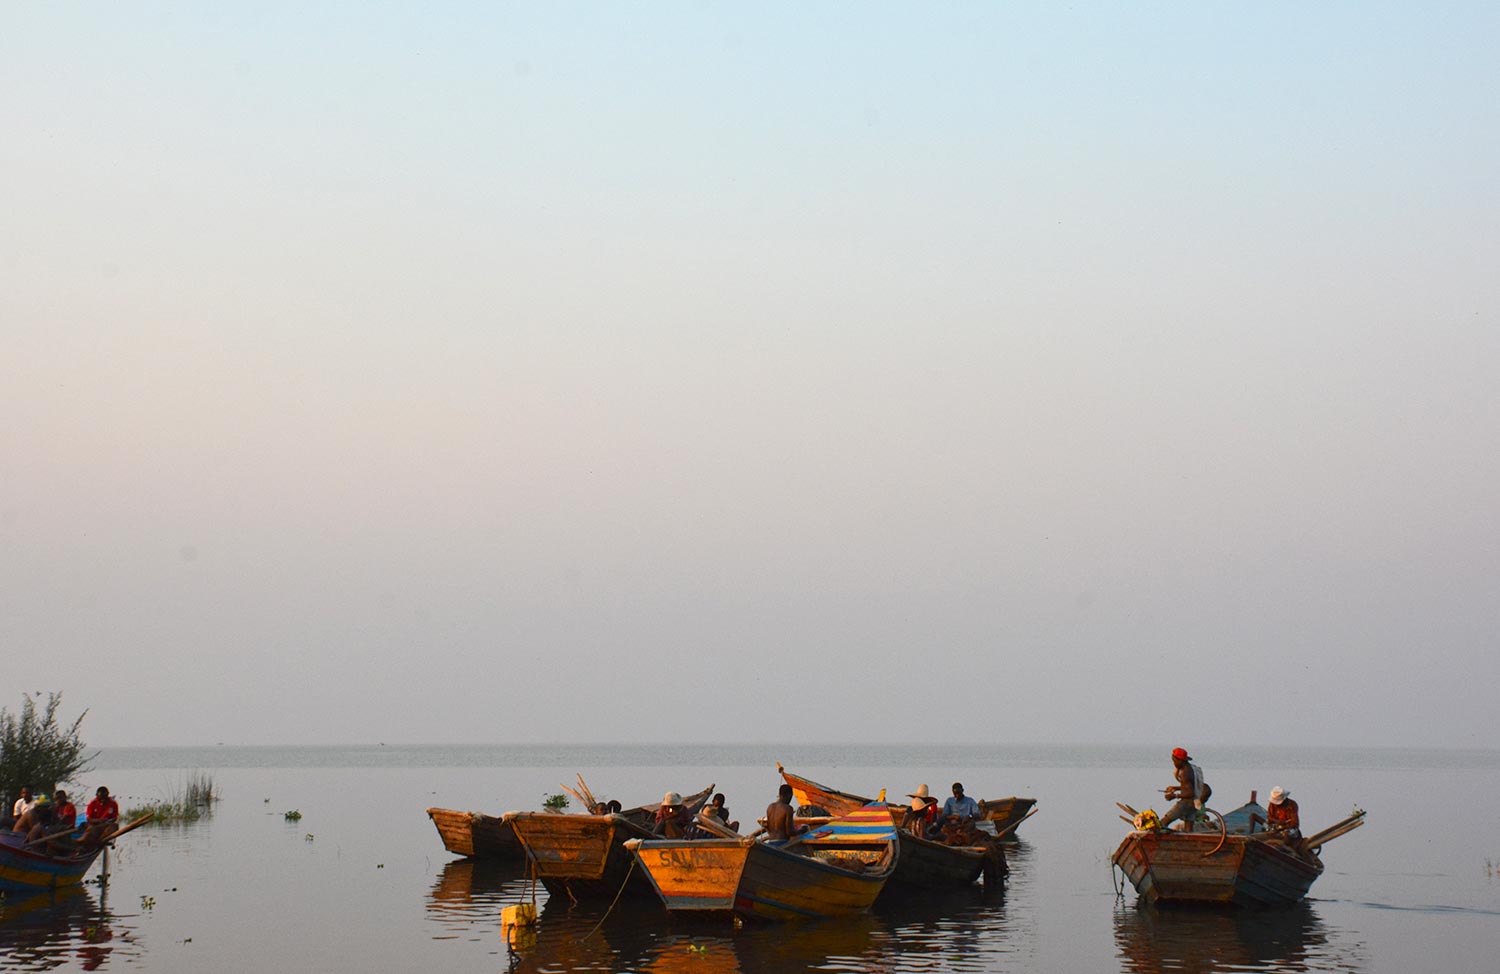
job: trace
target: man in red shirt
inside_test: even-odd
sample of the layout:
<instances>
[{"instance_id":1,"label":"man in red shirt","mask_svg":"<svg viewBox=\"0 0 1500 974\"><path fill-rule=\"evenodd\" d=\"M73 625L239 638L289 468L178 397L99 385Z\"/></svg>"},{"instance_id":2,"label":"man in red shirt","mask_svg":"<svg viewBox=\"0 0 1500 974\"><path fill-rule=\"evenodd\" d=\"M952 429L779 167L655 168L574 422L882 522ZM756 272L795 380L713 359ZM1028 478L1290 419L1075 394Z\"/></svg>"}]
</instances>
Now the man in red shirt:
<instances>
[{"instance_id":1,"label":"man in red shirt","mask_svg":"<svg viewBox=\"0 0 1500 974\"><path fill-rule=\"evenodd\" d=\"M81 840L85 845L92 845L103 841L118 829L119 808L117 803L110 795L107 787L102 786L97 789L96 798L89 803L86 809L87 828Z\"/></svg>"},{"instance_id":2,"label":"man in red shirt","mask_svg":"<svg viewBox=\"0 0 1500 974\"><path fill-rule=\"evenodd\" d=\"M1267 812L1267 830L1283 832L1290 837L1300 836L1300 821L1297 803L1290 798L1290 793L1278 785L1271 790Z\"/></svg>"},{"instance_id":3,"label":"man in red shirt","mask_svg":"<svg viewBox=\"0 0 1500 974\"><path fill-rule=\"evenodd\" d=\"M54 793L53 799L58 829L72 826L76 823L77 813L76 807L71 801L65 791L58 788Z\"/></svg>"}]
</instances>

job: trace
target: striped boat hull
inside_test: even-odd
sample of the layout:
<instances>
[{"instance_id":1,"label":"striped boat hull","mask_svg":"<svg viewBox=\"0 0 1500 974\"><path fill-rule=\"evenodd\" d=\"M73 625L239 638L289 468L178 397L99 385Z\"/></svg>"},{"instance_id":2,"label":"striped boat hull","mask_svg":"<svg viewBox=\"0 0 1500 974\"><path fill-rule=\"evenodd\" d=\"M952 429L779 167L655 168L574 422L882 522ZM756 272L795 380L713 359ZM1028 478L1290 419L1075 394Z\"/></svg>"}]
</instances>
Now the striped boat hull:
<instances>
[{"instance_id":1,"label":"striped boat hull","mask_svg":"<svg viewBox=\"0 0 1500 974\"><path fill-rule=\"evenodd\" d=\"M80 885L103 847L98 847L82 856L56 857L23 848L22 836L17 835L2 835L0 839L0 892L32 892L57 889Z\"/></svg>"}]
</instances>

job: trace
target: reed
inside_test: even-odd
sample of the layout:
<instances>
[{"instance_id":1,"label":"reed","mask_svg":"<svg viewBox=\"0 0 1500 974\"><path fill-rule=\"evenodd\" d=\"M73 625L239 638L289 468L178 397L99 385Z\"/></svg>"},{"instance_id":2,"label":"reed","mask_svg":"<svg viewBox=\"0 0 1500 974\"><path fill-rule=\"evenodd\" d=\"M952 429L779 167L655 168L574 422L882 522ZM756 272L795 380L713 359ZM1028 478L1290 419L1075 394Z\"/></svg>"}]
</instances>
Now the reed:
<instances>
[{"instance_id":1,"label":"reed","mask_svg":"<svg viewBox=\"0 0 1500 974\"><path fill-rule=\"evenodd\" d=\"M212 812L213 802L220 800L212 775L203 771L191 771L162 798L131 807L124 813L125 820L132 820L148 812L154 812L153 824L183 824L193 822Z\"/></svg>"}]
</instances>

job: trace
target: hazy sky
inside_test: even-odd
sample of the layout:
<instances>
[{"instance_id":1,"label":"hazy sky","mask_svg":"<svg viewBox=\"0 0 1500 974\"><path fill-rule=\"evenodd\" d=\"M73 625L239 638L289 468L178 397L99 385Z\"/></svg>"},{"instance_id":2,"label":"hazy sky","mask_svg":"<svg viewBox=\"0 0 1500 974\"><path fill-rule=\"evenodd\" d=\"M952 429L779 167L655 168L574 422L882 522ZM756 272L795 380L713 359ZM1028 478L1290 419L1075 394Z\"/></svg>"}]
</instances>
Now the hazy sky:
<instances>
[{"instance_id":1,"label":"hazy sky","mask_svg":"<svg viewBox=\"0 0 1500 974\"><path fill-rule=\"evenodd\" d=\"M14 713L24 692L59 690L92 744L824 739L1500 746L1500 8L1491 3L1155 4L354 4L9 3L0 14L0 699Z\"/></svg>"}]
</instances>

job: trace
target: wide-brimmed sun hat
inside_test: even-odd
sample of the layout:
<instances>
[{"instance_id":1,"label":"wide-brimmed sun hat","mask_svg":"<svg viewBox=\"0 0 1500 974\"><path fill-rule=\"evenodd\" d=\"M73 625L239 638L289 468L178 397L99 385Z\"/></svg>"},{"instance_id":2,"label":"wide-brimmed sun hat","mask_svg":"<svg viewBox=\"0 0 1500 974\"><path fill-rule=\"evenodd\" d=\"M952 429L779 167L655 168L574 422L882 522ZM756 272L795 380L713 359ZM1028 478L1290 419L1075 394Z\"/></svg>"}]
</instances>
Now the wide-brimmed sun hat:
<instances>
[{"instance_id":1,"label":"wide-brimmed sun hat","mask_svg":"<svg viewBox=\"0 0 1500 974\"><path fill-rule=\"evenodd\" d=\"M1291 794L1280 786L1274 786L1270 793L1269 802L1273 805L1279 805Z\"/></svg>"},{"instance_id":2,"label":"wide-brimmed sun hat","mask_svg":"<svg viewBox=\"0 0 1500 974\"><path fill-rule=\"evenodd\" d=\"M908 795L912 800L910 807L914 810L920 811L928 805L936 801L930 797L928 785L926 783L919 785L917 791Z\"/></svg>"},{"instance_id":3,"label":"wide-brimmed sun hat","mask_svg":"<svg viewBox=\"0 0 1500 974\"><path fill-rule=\"evenodd\" d=\"M673 806L682 804L682 800L680 794L676 792L670 791L665 794L662 802L662 806Z\"/></svg>"}]
</instances>

